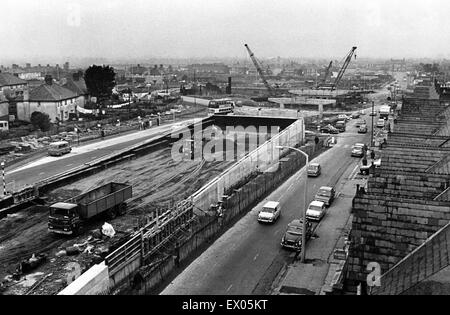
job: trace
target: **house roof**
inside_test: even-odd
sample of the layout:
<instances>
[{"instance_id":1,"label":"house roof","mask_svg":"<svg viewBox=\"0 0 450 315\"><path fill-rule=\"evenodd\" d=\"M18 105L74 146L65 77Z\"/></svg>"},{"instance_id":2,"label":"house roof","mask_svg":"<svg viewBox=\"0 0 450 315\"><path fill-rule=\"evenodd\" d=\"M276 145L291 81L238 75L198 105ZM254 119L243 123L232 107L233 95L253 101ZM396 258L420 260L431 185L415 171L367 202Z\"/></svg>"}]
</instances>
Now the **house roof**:
<instances>
[{"instance_id":1,"label":"house roof","mask_svg":"<svg viewBox=\"0 0 450 315\"><path fill-rule=\"evenodd\" d=\"M56 84L44 84L31 90L29 94L29 99L32 101L49 101L51 102L65 100L78 97L78 95L70 90L64 87L60 86Z\"/></svg>"},{"instance_id":2,"label":"house roof","mask_svg":"<svg viewBox=\"0 0 450 315\"><path fill-rule=\"evenodd\" d=\"M88 94L88 92L86 84L84 80L82 78L77 81L70 79L68 80L66 84L63 85L63 87L68 89L77 94L78 95L84 95Z\"/></svg>"},{"instance_id":3,"label":"house roof","mask_svg":"<svg viewBox=\"0 0 450 315\"><path fill-rule=\"evenodd\" d=\"M6 73L0 73L0 87L5 86L9 86L26 84L27 82L13 75Z\"/></svg>"}]
</instances>

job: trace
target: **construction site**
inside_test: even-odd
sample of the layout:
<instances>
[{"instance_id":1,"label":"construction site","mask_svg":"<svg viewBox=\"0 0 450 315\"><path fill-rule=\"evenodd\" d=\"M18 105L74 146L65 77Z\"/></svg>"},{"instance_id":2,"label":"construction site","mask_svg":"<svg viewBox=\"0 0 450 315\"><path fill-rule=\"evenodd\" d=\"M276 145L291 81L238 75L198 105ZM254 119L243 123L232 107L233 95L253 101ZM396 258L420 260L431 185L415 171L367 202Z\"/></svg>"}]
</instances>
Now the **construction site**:
<instances>
[{"instance_id":1,"label":"construction site","mask_svg":"<svg viewBox=\"0 0 450 315\"><path fill-rule=\"evenodd\" d=\"M277 141L298 145L305 144L301 120L289 119L275 119L245 116L218 116L203 120L198 130L195 124L177 132L187 132L194 138L200 137L202 143L200 150L213 140L213 154L217 158L210 163L201 154L199 159L190 159L194 151L185 152L189 145L184 144L183 159L177 162L173 159L172 148L177 138L169 134L153 141L125 149L121 158L109 165L99 161L101 166L87 172L83 175L73 174L64 177L64 185L53 183L41 191L35 202L48 205L67 200L108 182L120 182L132 186L133 196L127 202L128 210L126 215L107 219L101 217L89 222L79 236L69 238L47 232L48 218L48 206L35 204L18 212L13 211L0 221L1 240L0 249L1 278L17 279L1 289L3 294L57 294L82 273L105 259L108 265L108 256L138 233L150 232L156 220L170 220L167 215L184 205L183 211L189 211L188 222L182 222L184 234L194 233L189 222L199 225L205 221L217 221L216 209L221 189L224 196L228 190L241 187L253 177L274 165L275 160L263 158L270 152L266 148L274 136ZM171 231L170 243L161 243L162 248L151 255L170 257L178 231ZM204 135L204 129L211 126L217 130L232 126L246 127L227 134L225 138L212 134ZM265 129L275 124L280 133L274 134L245 128L256 124ZM102 234L101 225L105 222L111 223L116 234L110 238ZM31 274L26 268L33 259L39 262ZM220 155L228 156L226 150L231 150L232 159L217 159ZM232 174L225 182L216 183L218 179L223 179L224 174ZM235 149L239 143L242 150L237 153ZM211 185L221 187L210 190ZM194 197L196 192L203 197ZM156 262L151 258L150 266ZM142 258L143 252L138 257Z\"/></svg>"}]
</instances>

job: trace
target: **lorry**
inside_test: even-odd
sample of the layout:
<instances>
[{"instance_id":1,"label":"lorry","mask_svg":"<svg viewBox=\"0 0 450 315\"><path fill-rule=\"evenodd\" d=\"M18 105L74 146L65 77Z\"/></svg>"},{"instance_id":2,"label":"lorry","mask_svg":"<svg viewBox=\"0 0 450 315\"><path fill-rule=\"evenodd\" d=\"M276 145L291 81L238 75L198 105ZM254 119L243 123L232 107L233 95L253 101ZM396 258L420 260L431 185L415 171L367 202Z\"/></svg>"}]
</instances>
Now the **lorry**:
<instances>
[{"instance_id":1,"label":"lorry","mask_svg":"<svg viewBox=\"0 0 450 315\"><path fill-rule=\"evenodd\" d=\"M54 204L49 207L48 225L48 231L52 233L68 235L75 235L79 233L84 223L95 216L102 214L106 214L109 219L113 219L118 215L124 215L127 207L126 200L132 197L132 186L122 183L111 182L91 190L85 193L70 199L65 202L59 202Z\"/></svg>"}]
</instances>

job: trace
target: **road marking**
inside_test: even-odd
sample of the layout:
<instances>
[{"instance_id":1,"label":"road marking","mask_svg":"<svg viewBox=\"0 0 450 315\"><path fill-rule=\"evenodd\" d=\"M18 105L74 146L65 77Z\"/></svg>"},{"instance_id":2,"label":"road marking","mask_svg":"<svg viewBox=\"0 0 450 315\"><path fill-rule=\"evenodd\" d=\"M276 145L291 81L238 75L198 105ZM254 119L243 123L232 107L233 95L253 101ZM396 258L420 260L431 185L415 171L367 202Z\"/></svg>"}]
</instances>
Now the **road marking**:
<instances>
[{"instance_id":1,"label":"road marking","mask_svg":"<svg viewBox=\"0 0 450 315\"><path fill-rule=\"evenodd\" d=\"M349 177L350 181L351 180L355 179L353 178L356 177L357 169L359 167L358 163L352 171Z\"/></svg>"},{"instance_id":2,"label":"road marking","mask_svg":"<svg viewBox=\"0 0 450 315\"><path fill-rule=\"evenodd\" d=\"M278 234L279 230L276 230L274 233L274 235Z\"/></svg>"},{"instance_id":3,"label":"road marking","mask_svg":"<svg viewBox=\"0 0 450 315\"><path fill-rule=\"evenodd\" d=\"M46 172L43 172L39 173L39 175L44 175L45 173Z\"/></svg>"},{"instance_id":4,"label":"road marking","mask_svg":"<svg viewBox=\"0 0 450 315\"><path fill-rule=\"evenodd\" d=\"M72 162L71 164L67 164L66 166L72 166L73 164Z\"/></svg>"},{"instance_id":5,"label":"road marking","mask_svg":"<svg viewBox=\"0 0 450 315\"><path fill-rule=\"evenodd\" d=\"M344 148L349 148L349 146L351 145L348 144L344 145Z\"/></svg>"},{"instance_id":6,"label":"road marking","mask_svg":"<svg viewBox=\"0 0 450 315\"><path fill-rule=\"evenodd\" d=\"M231 284L226 291L227 292L229 292L231 289L233 285Z\"/></svg>"},{"instance_id":7,"label":"road marking","mask_svg":"<svg viewBox=\"0 0 450 315\"><path fill-rule=\"evenodd\" d=\"M255 261L259 255L259 253L257 253L254 258L253 260Z\"/></svg>"}]
</instances>

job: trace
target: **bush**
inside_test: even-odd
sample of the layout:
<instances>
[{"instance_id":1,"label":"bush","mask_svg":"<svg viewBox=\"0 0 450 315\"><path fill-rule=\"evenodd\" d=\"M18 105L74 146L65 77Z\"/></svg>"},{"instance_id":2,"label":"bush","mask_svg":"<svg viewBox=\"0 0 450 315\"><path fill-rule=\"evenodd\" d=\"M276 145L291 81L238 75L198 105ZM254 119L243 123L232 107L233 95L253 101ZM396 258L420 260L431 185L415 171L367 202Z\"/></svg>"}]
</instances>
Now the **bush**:
<instances>
[{"instance_id":1,"label":"bush","mask_svg":"<svg viewBox=\"0 0 450 315\"><path fill-rule=\"evenodd\" d=\"M30 122L31 120L32 125L44 132L48 131L51 129L51 125L49 115L45 113L39 112L33 112L31 115Z\"/></svg>"}]
</instances>

